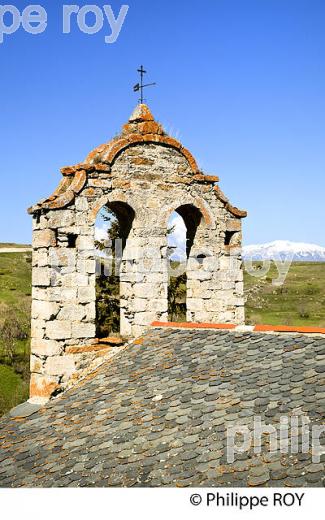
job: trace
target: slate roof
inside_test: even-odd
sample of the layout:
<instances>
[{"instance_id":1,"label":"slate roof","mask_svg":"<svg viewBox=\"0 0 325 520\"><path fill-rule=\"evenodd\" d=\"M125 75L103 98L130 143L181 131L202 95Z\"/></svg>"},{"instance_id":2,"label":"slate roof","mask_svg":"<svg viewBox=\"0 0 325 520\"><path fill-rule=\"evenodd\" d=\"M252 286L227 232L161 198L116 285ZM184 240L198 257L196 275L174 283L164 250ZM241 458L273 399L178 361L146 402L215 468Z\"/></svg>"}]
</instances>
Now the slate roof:
<instances>
[{"instance_id":1,"label":"slate roof","mask_svg":"<svg viewBox=\"0 0 325 520\"><path fill-rule=\"evenodd\" d=\"M225 454L226 428L232 423L252 424L254 414L267 424L278 424L280 416L299 411L308 415L313 424L321 424L324 413L325 338L320 336L283 335L206 330L153 329L142 341L135 342L103 365L86 380L29 417L22 420L5 417L0 422L0 487L99 486L322 486L324 477L324 454L320 463L313 463L310 454L283 455L277 452L270 454L266 442L260 455L252 451L236 455L234 463L227 463Z\"/></svg>"}]
</instances>

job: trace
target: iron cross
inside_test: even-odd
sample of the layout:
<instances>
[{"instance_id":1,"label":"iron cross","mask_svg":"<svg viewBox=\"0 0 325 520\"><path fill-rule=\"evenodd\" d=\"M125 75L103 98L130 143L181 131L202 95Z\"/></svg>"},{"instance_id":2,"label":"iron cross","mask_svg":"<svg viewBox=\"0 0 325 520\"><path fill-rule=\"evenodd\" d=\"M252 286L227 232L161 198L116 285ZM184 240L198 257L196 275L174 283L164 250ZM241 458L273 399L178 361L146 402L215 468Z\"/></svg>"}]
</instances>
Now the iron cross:
<instances>
[{"instance_id":1,"label":"iron cross","mask_svg":"<svg viewBox=\"0 0 325 520\"><path fill-rule=\"evenodd\" d=\"M143 80L144 76L147 72L147 70L146 72L141 64L141 68L136 71L140 73L140 83L138 83L133 87L134 92L136 92L140 91L140 96L139 102L142 104L144 101L143 92L144 88L156 85L156 83L143 84Z\"/></svg>"}]
</instances>

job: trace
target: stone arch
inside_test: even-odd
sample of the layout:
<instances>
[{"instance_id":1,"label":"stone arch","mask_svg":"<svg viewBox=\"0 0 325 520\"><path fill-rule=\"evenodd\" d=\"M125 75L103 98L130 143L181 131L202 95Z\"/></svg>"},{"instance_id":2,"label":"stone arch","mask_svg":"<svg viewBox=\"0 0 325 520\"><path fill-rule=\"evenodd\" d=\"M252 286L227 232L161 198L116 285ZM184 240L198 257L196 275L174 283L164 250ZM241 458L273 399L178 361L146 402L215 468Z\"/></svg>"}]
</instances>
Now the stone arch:
<instances>
[{"instance_id":1,"label":"stone arch","mask_svg":"<svg viewBox=\"0 0 325 520\"><path fill-rule=\"evenodd\" d=\"M196 161L190 151L182 146L180 142L173 138L168 136L156 134L147 134L143 135L134 133L127 138L121 138L114 141L105 146L100 147L96 149L87 156L86 161L91 164L96 162L96 161L100 155L101 161L108 163L112 166L115 161L123 151L132 146L147 144L156 144L172 148L178 151L184 156L188 163L190 169L193 174L197 174L199 170Z\"/></svg>"},{"instance_id":2,"label":"stone arch","mask_svg":"<svg viewBox=\"0 0 325 520\"><path fill-rule=\"evenodd\" d=\"M200 212L202 219L201 223L206 227L213 227L215 224L215 219L213 213L211 209L205 201L199 197L195 197L188 194L184 196L175 197L175 202L172 201L171 203L164 206L161 210L158 219L158 225L166 229L171 212L177 211L177 208L184 206L193 206L196 210Z\"/></svg>"}]
</instances>

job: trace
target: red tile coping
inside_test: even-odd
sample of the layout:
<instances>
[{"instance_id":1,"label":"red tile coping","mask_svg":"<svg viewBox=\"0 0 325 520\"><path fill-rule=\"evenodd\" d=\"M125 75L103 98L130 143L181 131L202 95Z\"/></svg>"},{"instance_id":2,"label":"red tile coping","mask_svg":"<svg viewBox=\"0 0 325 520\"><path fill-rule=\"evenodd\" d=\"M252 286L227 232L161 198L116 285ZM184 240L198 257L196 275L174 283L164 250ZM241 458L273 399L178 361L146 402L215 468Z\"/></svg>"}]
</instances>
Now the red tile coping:
<instances>
[{"instance_id":1,"label":"red tile coping","mask_svg":"<svg viewBox=\"0 0 325 520\"><path fill-rule=\"evenodd\" d=\"M154 321L151 325L154 327L171 327L175 328L202 329L220 329L231 330L242 329L242 326L238 326L233 324L200 323L190 322L164 322ZM314 334L325 334L325 328L313 327L306 327L284 326L262 325L255 325L257 326L252 326L250 330L257 332L284 332Z\"/></svg>"},{"instance_id":2,"label":"red tile coping","mask_svg":"<svg viewBox=\"0 0 325 520\"><path fill-rule=\"evenodd\" d=\"M206 323L184 322L164 322L154 321L151 325L155 327L165 327L188 328L194 328L217 329L235 329L237 325L229 324L222 324Z\"/></svg>"},{"instance_id":3,"label":"red tile coping","mask_svg":"<svg viewBox=\"0 0 325 520\"><path fill-rule=\"evenodd\" d=\"M262 325L257 325L254 327L254 331L261 332L269 332L267 331L276 332L291 332L308 333L312 333L325 334L325 328L313 327L306 327L284 326Z\"/></svg>"}]
</instances>

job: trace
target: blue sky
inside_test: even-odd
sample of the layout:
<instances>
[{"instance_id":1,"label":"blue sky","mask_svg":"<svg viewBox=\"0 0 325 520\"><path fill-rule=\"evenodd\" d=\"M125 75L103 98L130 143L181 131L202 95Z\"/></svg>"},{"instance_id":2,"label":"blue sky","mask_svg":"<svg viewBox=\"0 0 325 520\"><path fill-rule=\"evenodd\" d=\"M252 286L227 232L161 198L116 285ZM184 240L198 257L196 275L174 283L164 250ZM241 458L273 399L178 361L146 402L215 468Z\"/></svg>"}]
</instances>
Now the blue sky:
<instances>
[{"instance_id":1,"label":"blue sky","mask_svg":"<svg viewBox=\"0 0 325 520\"><path fill-rule=\"evenodd\" d=\"M325 175L325 75L324 66L325 44L325 2L321 0L211 0L198 2L130 0L128 13L116 44L105 44L104 37L110 33L107 21L101 32L93 36L82 34L73 22L71 34L62 35L62 6L66 1L42 1L48 13L48 26L46 32L38 36L26 34L22 29L4 39L0 47L1 81L1 198L0 241L31 242L31 219L26 213L27 207L53 191L60 179L59 167L82 161L90 150L114 136L128 117L137 101L131 87L137 82L136 69L142 62L150 73L148 79L159 84L147 92L148 103L157 118L190 149L205 172L220 175L220 185L233 204L250 211L244 226L244 244L284 239L325 244L324 207ZM117 14L122 3L107 0L95 3L99 6L110 3ZM10 2L22 10L30 2L14 1ZM80 6L96 2L75 1Z\"/></svg>"}]
</instances>

